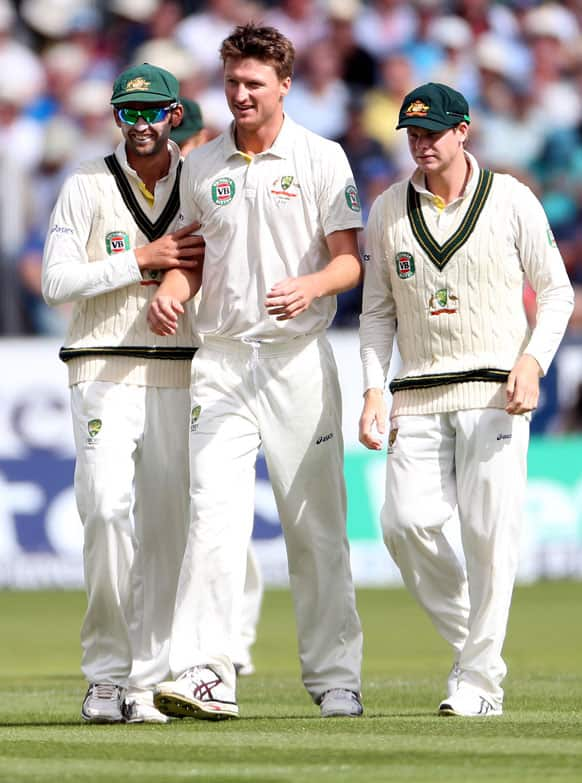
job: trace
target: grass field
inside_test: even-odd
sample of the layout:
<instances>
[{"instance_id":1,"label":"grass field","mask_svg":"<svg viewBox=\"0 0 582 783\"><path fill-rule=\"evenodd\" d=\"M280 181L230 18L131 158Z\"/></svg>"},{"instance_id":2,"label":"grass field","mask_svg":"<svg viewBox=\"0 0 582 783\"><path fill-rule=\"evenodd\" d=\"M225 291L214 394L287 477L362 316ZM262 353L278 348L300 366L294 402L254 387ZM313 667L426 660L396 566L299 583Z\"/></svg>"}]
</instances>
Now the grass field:
<instances>
[{"instance_id":1,"label":"grass field","mask_svg":"<svg viewBox=\"0 0 582 783\"><path fill-rule=\"evenodd\" d=\"M173 721L170 725L82 726L78 713L85 686L79 672L78 632L84 607L84 595L76 592L0 592L0 781L108 783L146 781L255 781L259 783L348 782L479 782L582 781L582 583L555 582L516 589L505 653L511 671L506 681L505 714L499 718L465 720L435 716L450 662L446 646L403 590L361 590L357 597L365 635L364 676L365 716L361 719L321 719L300 684L290 598L286 591L267 592L255 655L257 675L241 680L238 694L243 720L220 723Z\"/></svg>"}]
</instances>

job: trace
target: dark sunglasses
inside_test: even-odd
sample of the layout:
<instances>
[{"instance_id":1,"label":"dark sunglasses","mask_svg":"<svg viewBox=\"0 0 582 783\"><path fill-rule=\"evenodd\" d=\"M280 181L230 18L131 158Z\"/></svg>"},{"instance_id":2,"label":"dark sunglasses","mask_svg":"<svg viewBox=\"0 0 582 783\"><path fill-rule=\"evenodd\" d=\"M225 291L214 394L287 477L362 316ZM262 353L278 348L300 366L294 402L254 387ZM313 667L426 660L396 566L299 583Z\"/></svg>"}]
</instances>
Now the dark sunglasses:
<instances>
[{"instance_id":1,"label":"dark sunglasses","mask_svg":"<svg viewBox=\"0 0 582 783\"><path fill-rule=\"evenodd\" d=\"M122 123L129 125L135 125L141 116L147 124L153 124L162 122L173 109L177 108L178 103L173 103L165 107L156 107L140 109L125 107L116 110L117 116Z\"/></svg>"}]
</instances>

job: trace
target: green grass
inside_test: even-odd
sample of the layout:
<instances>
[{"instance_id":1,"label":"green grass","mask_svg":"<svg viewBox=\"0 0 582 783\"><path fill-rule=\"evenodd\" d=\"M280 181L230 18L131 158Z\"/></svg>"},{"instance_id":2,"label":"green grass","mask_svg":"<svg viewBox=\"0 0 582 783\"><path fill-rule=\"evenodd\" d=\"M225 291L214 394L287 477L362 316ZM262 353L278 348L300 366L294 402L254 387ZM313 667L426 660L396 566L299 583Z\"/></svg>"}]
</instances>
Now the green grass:
<instances>
[{"instance_id":1,"label":"green grass","mask_svg":"<svg viewBox=\"0 0 582 783\"><path fill-rule=\"evenodd\" d=\"M582 583L560 582L518 588L515 594L505 654L511 672L506 681L505 715L500 718L467 720L435 716L450 661L447 648L409 596L402 590L361 590L357 596L365 634L364 677L365 718L322 720L300 684L290 598L286 591L267 592L255 654L258 675L240 681L239 698L243 720L218 723L175 721L168 726L83 726L78 716L85 685L79 673L78 631L84 608L84 595L76 592L0 592L0 782L25 782L210 781L273 783L334 782L391 783L429 781L519 783L582 780Z\"/></svg>"}]
</instances>

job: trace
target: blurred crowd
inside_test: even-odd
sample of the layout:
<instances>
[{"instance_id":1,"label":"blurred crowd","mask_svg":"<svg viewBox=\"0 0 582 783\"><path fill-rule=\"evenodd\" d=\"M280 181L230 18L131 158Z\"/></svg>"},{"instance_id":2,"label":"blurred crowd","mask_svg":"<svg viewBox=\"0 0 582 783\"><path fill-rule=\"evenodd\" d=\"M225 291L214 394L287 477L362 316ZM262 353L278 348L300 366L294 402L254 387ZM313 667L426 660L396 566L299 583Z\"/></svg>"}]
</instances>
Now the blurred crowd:
<instances>
[{"instance_id":1,"label":"blurred crowd","mask_svg":"<svg viewBox=\"0 0 582 783\"><path fill-rule=\"evenodd\" d=\"M469 148L484 166L510 172L531 186L542 201L576 289L577 303L569 332L582 335L582 0L543 3L535 0L413 0L247 0L0 0L0 335L63 334L68 313L47 308L40 297L40 271L43 243L52 206L64 178L84 159L109 153L119 139L109 104L112 80L126 65L148 61L172 71L180 80L182 94L200 103L209 138L225 129L231 118L222 91L218 46L235 25L252 20L277 27L292 40L298 52L294 83L285 105L289 115L305 126L342 144L354 170L366 216L373 198L393 182L411 173L405 134L394 132L401 98L416 85L427 80L446 82L463 92L473 109ZM341 297L335 327L357 326L359 291ZM526 302L531 306L534 294L526 291Z\"/></svg>"}]
</instances>

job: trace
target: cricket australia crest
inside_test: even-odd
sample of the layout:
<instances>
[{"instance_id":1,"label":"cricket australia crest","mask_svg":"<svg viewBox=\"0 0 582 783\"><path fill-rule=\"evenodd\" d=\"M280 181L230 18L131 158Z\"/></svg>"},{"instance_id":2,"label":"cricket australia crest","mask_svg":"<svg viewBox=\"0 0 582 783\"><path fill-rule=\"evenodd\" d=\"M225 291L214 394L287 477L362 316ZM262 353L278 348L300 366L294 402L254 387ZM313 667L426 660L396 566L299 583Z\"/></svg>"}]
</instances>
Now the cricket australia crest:
<instances>
[{"instance_id":1,"label":"cricket australia crest","mask_svg":"<svg viewBox=\"0 0 582 783\"><path fill-rule=\"evenodd\" d=\"M434 292L434 293L429 300L429 307L430 315L453 314L457 312L458 308L458 297L452 293L446 288L441 288Z\"/></svg>"}]
</instances>

